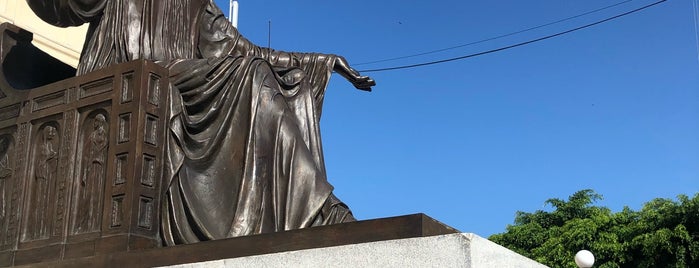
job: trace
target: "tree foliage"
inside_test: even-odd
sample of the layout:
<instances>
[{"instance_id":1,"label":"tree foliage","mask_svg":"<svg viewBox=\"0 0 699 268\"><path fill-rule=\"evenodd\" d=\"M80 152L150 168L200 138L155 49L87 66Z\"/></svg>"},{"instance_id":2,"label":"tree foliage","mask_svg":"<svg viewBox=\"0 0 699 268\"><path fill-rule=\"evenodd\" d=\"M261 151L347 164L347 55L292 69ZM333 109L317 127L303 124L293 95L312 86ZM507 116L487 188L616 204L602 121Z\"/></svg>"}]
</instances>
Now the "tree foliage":
<instances>
[{"instance_id":1,"label":"tree foliage","mask_svg":"<svg viewBox=\"0 0 699 268\"><path fill-rule=\"evenodd\" d=\"M600 195L588 189L576 192L565 201L557 198L547 200L546 204L553 206L553 211L517 212L514 224L508 226L505 233L492 235L489 239L525 256L552 267L577 267L574 262L575 253L583 249L590 250L595 256L595 267L699 267L699 192L692 198L682 194L675 200L658 198L646 203L640 211L635 211L625 207L622 211L614 213L606 207L594 206L595 201L602 199Z\"/></svg>"}]
</instances>

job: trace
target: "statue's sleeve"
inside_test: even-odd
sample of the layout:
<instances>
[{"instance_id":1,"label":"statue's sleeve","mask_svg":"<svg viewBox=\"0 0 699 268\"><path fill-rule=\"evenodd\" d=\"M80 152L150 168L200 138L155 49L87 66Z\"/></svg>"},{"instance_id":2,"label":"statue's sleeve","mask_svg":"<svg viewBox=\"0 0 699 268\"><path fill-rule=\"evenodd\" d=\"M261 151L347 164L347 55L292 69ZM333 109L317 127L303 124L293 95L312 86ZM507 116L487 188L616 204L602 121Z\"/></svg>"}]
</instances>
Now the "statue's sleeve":
<instances>
[{"instance_id":1,"label":"statue's sleeve","mask_svg":"<svg viewBox=\"0 0 699 268\"><path fill-rule=\"evenodd\" d=\"M271 64L280 76L280 82L288 86L298 86L310 90L315 106L314 116L319 120L325 91L331 75L337 56L330 54L285 52L259 47L243 37L224 16L218 7L211 0L201 15L199 22L199 31L198 56L202 58L217 58L229 56L236 57L256 57L264 59Z\"/></svg>"},{"instance_id":2,"label":"statue's sleeve","mask_svg":"<svg viewBox=\"0 0 699 268\"><path fill-rule=\"evenodd\" d=\"M331 64L328 67L332 70L336 56L331 54L308 53L304 53L277 51L272 49L260 47L254 44L242 36L232 24L228 21L220 10L214 3L210 2L205 9L200 21L199 52L199 56L203 58L209 58L225 56L253 56L265 59L276 67L297 67L305 69L304 65L310 63L309 57L319 57Z\"/></svg>"},{"instance_id":3,"label":"statue's sleeve","mask_svg":"<svg viewBox=\"0 0 699 268\"><path fill-rule=\"evenodd\" d=\"M53 25L61 27L76 26L92 21L99 18L108 0L27 0L27 3L37 16L46 22Z\"/></svg>"}]
</instances>

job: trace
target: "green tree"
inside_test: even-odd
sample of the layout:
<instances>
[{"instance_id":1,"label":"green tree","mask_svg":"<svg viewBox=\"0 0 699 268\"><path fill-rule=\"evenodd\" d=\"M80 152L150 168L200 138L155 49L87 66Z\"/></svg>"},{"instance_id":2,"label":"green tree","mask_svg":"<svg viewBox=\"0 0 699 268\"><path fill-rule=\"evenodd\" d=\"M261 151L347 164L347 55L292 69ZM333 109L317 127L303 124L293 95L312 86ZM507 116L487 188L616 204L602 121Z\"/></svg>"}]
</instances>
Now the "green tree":
<instances>
[{"instance_id":1,"label":"green tree","mask_svg":"<svg viewBox=\"0 0 699 268\"><path fill-rule=\"evenodd\" d=\"M640 211L634 211L626 207L621 211L614 213L608 208L592 205L603 197L588 188L577 192L570 196L567 201L555 198L546 200L545 204L553 206L553 211L538 210L532 213L518 211L513 225L509 225L504 233L492 235L489 239L525 256L552 267L575 267L574 254L581 249L589 249L596 257L595 267L699 267L699 192L692 198L681 194L676 200L666 199L655 199L645 204Z\"/></svg>"}]
</instances>

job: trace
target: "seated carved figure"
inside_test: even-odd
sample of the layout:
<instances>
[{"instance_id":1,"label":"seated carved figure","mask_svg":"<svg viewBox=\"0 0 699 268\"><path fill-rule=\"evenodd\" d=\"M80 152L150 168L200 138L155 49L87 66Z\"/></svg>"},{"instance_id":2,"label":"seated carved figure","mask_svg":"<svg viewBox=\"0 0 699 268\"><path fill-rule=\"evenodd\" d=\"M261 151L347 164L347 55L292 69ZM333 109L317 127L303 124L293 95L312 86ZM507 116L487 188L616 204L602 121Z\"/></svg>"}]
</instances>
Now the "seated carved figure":
<instances>
[{"instance_id":1,"label":"seated carved figure","mask_svg":"<svg viewBox=\"0 0 699 268\"><path fill-rule=\"evenodd\" d=\"M118 63L139 59L153 60L170 71L170 92L168 128L166 147L160 232L165 246L245 235L287 230L354 220L349 209L332 194L332 186L327 182L320 139L319 122L325 88L333 70L342 75L359 89L368 90L375 84L373 80L354 71L341 56L325 54L280 52L258 47L242 37L226 19L212 0L28 0L29 5L39 17L52 24L64 27L89 23L90 27L77 71L80 75ZM94 162L94 168L101 168L100 162Z\"/></svg>"}]
</instances>

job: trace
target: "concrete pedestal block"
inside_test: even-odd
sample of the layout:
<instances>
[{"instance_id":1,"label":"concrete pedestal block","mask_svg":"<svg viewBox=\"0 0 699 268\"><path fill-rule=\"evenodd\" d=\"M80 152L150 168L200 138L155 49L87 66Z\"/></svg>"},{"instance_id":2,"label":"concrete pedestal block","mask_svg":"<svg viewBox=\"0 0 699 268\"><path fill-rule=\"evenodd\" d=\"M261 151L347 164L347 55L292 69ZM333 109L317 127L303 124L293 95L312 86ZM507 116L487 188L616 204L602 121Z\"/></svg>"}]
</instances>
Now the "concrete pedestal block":
<instances>
[{"instance_id":1,"label":"concrete pedestal block","mask_svg":"<svg viewBox=\"0 0 699 268\"><path fill-rule=\"evenodd\" d=\"M391 240L302 250L252 256L178 265L167 267L185 268L212 267L216 268L231 267L465 267L474 268L497 267L529 267L534 268L547 267L483 238L471 233L452 234L435 236Z\"/></svg>"}]
</instances>

